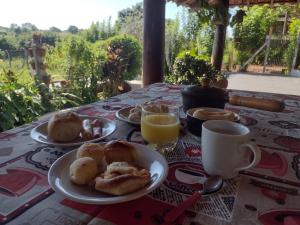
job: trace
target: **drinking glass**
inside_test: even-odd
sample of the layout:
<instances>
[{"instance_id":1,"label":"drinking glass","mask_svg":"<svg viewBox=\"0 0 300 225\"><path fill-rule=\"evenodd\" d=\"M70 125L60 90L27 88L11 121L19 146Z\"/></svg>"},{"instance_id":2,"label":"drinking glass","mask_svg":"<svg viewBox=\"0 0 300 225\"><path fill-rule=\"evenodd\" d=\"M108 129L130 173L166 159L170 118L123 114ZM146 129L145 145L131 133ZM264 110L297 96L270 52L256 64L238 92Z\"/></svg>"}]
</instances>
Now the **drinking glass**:
<instances>
[{"instance_id":1,"label":"drinking glass","mask_svg":"<svg viewBox=\"0 0 300 225\"><path fill-rule=\"evenodd\" d=\"M174 106L156 105L158 104L152 105L146 104L142 106L141 128L142 138L148 142L150 146L164 154L164 153L172 151L175 147L177 143L179 134L180 127L179 116L179 108Z\"/></svg>"}]
</instances>

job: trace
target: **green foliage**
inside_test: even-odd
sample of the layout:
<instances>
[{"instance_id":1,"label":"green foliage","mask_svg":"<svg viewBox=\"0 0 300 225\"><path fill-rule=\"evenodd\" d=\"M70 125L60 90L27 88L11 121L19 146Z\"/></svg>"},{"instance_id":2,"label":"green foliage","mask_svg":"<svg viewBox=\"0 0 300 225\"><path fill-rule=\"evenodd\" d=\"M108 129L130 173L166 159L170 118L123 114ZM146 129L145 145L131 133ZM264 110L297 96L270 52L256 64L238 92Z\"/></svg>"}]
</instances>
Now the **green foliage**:
<instances>
[{"instance_id":1,"label":"green foliage","mask_svg":"<svg viewBox=\"0 0 300 225\"><path fill-rule=\"evenodd\" d=\"M104 40L110 37L115 35L115 32L111 24L111 18L110 16L107 22L105 20L100 23L98 22L94 23L94 21L91 25L90 28L83 31L82 34L85 39L90 42L94 43L99 40Z\"/></svg>"},{"instance_id":2,"label":"green foliage","mask_svg":"<svg viewBox=\"0 0 300 225\"><path fill-rule=\"evenodd\" d=\"M197 41L197 45L198 55L202 55L208 57L210 57L212 53L213 45L215 30L215 26L211 24L203 24L199 30L198 33L196 41Z\"/></svg>"},{"instance_id":3,"label":"green foliage","mask_svg":"<svg viewBox=\"0 0 300 225\"><path fill-rule=\"evenodd\" d=\"M78 27L74 26L75 25L70 25L67 30L69 32L73 34L77 34L79 31Z\"/></svg>"},{"instance_id":4,"label":"green foliage","mask_svg":"<svg viewBox=\"0 0 300 225\"><path fill-rule=\"evenodd\" d=\"M182 44L184 43L185 39L182 32L180 30L180 23L178 15L175 20L166 20L165 31L165 69L166 74L170 74L172 73L173 65L175 61L176 57L182 49Z\"/></svg>"},{"instance_id":5,"label":"green foliage","mask_svg":"<svg viewBox=\"0 0 300 225\"><path fill-rule=\"evenodd\" d=\"M199 84L202 78L210 78L210 79L215 77L219 74L218 73L213 67L213 66L208 63L204 59L199 56L197 56L195 52L183 52L178 55L178 56L175 61L173 69L173 74L167 77L166 80L168 82L178 84Z\"/></svg>"},{"instance_id":6,"label":"green foliage","mask_svg":"<svg viewBox=\"0 0 300 225\"><path fill-rule=\"evenodd\" d=\"M240 64L242 64L249 58L250 58L253 53L262 46L265 40L270 28L276 21L281 12L273 8L266 6L253 6L246 12L246 16L243 16L243 19L241 23L236 23L234 26L234 39L235 47L238 51L238 59Z\"/></svg>"},{"instance_id":7,"label":"green foliage","mask_svg":"<svg viewBox=\"0 0 300 225\"><path fill-rule=\"evenodd\" d=\"M49 63L48 65L51 70L59 70L66 74L65 78L70 81L70 85L67 91L70 93L75 95L82 99L84 103L88 103L96 101L98 92L97 83L102 81L103 73L103 65L106 61L104 52L100 50L96 50L91 44L80 37L74 37L68 37L59 43L56 48L52 48L46 58Z\"/></svg>"},{"instance_id":8,"label":"green foliage","mask_svg":"<svg viewBox=\"0 0 300 225\"><path fill-rule=\"evenodd\" d=\"M297 40L298 33L300 32L300 19L298 18L293 18L290 23L288 31L289 30L288 34L290 38L290 43L286 52L285 53L284 58L285 56L286 64L288 65L288 69L290 70L292 65L293 58L295 53L295 49ZM299 63L298 61L297 63Z\"/></svg>"},{"instance_id":9,"label":"green foliage","mask_svg":"<svg viewBox=\"0 0 300 225\"><path fill-rule=\"evenodd\" d=\"M38 117L44 110L40 103L41 100L36 89L32 86L21 84L17 82L17 76L13 71L9 70L2 70L0 73L1 80L0 87L0 132L8 129L30 122Z\"/></svg>"},{"instance_id":10,"label":"green foliage","mask_svg":"<svg viewBox=\"0 0 300 225\"><path fill-rule=\"evenodd\" d=\"M42 35L42 43L44 43L51 46L55 46L56 42L59 40L59 36L54 32L53 32L45 31L47 32L43 32Z\"/></svg>"}]
</instances>

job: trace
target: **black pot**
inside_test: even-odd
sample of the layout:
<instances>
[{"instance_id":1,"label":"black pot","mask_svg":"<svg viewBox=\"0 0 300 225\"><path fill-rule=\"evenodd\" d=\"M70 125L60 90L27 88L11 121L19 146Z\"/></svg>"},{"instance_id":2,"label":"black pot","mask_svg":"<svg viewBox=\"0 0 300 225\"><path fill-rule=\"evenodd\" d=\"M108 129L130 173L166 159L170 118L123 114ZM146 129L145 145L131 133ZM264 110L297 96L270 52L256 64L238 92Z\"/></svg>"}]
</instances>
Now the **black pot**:
<instances>
[{"instance_id":1,"label":"black pot","mask_svg":"<svg viewBox=\"0 0 300 225\"><path fill-rule=\"evenodd\" d=\"M193 85L195 86L189 86L183 89L181 93L182 94L183 104L183 108L185 112L190 108L203 107L219 108L224 109L225 104L228 99L228 95L223 89L212 87L204 87Z\"/></svg>"}]
</instances>

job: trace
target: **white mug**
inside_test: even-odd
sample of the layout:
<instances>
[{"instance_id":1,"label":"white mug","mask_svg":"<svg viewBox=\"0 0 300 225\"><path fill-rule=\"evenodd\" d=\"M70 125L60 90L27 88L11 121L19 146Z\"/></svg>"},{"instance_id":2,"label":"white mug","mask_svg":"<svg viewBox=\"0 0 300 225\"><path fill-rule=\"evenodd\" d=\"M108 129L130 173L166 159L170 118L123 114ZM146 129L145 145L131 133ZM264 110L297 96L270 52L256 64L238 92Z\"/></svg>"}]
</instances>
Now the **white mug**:
<instances>
[{"instance_id":1,"label":"white mug","mask_svg":"<svg viewBox=\"0 0 300 225\"><path fill-rule=\"evenodd\" d=\"M226 179L232 178L238 175L239 171L248 169L257 165L261 158L261 153L256 144L250 142L249 139L250 130L243 125L228 121L214 120L210 120L202 123L202 135L201 139L202 151L202 163L205 171L210 175L218 175ZM253 157L251 153L251 152L253 152Z\"/></svg>"}]
</instances>

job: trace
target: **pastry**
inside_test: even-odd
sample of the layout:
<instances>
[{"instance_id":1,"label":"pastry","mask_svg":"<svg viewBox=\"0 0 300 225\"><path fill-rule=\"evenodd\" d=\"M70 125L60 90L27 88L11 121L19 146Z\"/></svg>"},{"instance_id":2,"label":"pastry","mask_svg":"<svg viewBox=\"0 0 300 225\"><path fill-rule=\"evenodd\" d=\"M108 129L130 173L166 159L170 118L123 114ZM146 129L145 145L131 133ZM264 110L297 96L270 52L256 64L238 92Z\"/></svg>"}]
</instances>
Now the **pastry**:
<instances>
[{"instance_id":1,"label":"pastry","mask_svg":"<svg viewBox=\"0 0 300 225\"><path fill-rule=\"evenodd\" d=\"M95 182L95 189L99 191L115 195L121 195L130 193L135 191L143 187L150 182L150 175L148 171L144 169L132 174L124 174L107 179L106 179L102 177L96 177Z\"/></svg>"},{"instance_id":2,"label":"pastry","mask_svg":"<svg viewBox=\"0 0 300 225\"><path fill-rule=\"evenodd\" d=\"M82 129L82 122L80 118L76 113L72 112L64 112L62 113L58 113L51 117L50 121L49 119L47 130L48 130L48 138L54 141L61 142L68 142L78 138Z\"/></svg>"},{"instance_id":3,"label":"pastry","mask_svg":"<svg viewBox=\"0 0 300 225\"><path fill-rule=\"evenodd\" d=\"M104 148L102 145L95 143L86 143L82 145L81 145L77 151L77 159L80 158L85 157L89 157L93 158L96 162L98 166L101 165L103 165L104 161L104 156L105 158L104 152Z\"/></svg>"},{"instance_id":4,"label":"pastry","mask_svg":"<svg viewBox=\"0 0 300 225\"><path fill-rule=\"evenodd\" d=\"M141 112L140 111L136 111L134 112L129 114L128 119L131 121L136 122L140 122L141 118Z\"/></svg>"},{"instance_id":5,"label":"pastry","mask_svg":"<svg viewBox=\"0 0 300 225\"><path fill-rule=\"evenodd\" d=\"M96 161L90 157L85 157L77 159L70 165L69 175L70 174L71 181L77 184L83 185L84 184L88 184L98 173L98 169Z\"/></svg>"},{"instance_id":6,"label":"pastry","mask_svg":"<svg viewBox=\"0 0 300 225\"><path fill-rule=\"evenodd\" d=\"M127 162L113 162L107 166L106 173L115 174L113 173L122 174L131 174L137 172L137 168L128 164Z\"/></svg>"},{"instance_id":7,"label":"pastry","mask_svg":"<svg viewBox=\"0 0 300 225\"><path fill-rule=\"evenodd\" d=\"M197 118L201 120L223 120L234 121L235 117L234 118L234 113L233 113L229 111L215 111L203 109L198 109L194 111L193 116L193 117Z\"/></svg>"},{"instance_id":8,"label":"pastry","mask_svg":"<svg viewBox=\"0 0 300 225\"><path fill-rule=\"evenodd\" d=\"M106 161L109 164L113 162L127 162L130 164L135 164L137 158L137 154L135 149L133 145L129 144L128 142L122 141L110 141L112 142L108 142L104 147L104 150Z\"/></svg>"},{"instance_id":9,"label":"pastry","mask_svg":"<svg viewBox=\"0 0 300 225\"><path fill-rule=\"evenodd\" d=\"M149 112L158 113L167 113L169 111L169 107L167 105L163 104L158 104L153 103L144 105L144 110Z\"/></svg>"},{"instance_id":10,"label":"pastry","mask_svg":"<svg viewBox=\"0 0 300 225\"><path fill-rule=\"evenodd\" d=\"M130 109L128 117L129 120L135 122L140 122L141 118L141 115L142 111L140 106L137 106L135 107L131 109Z\"/></svg>"}]
</instances>

